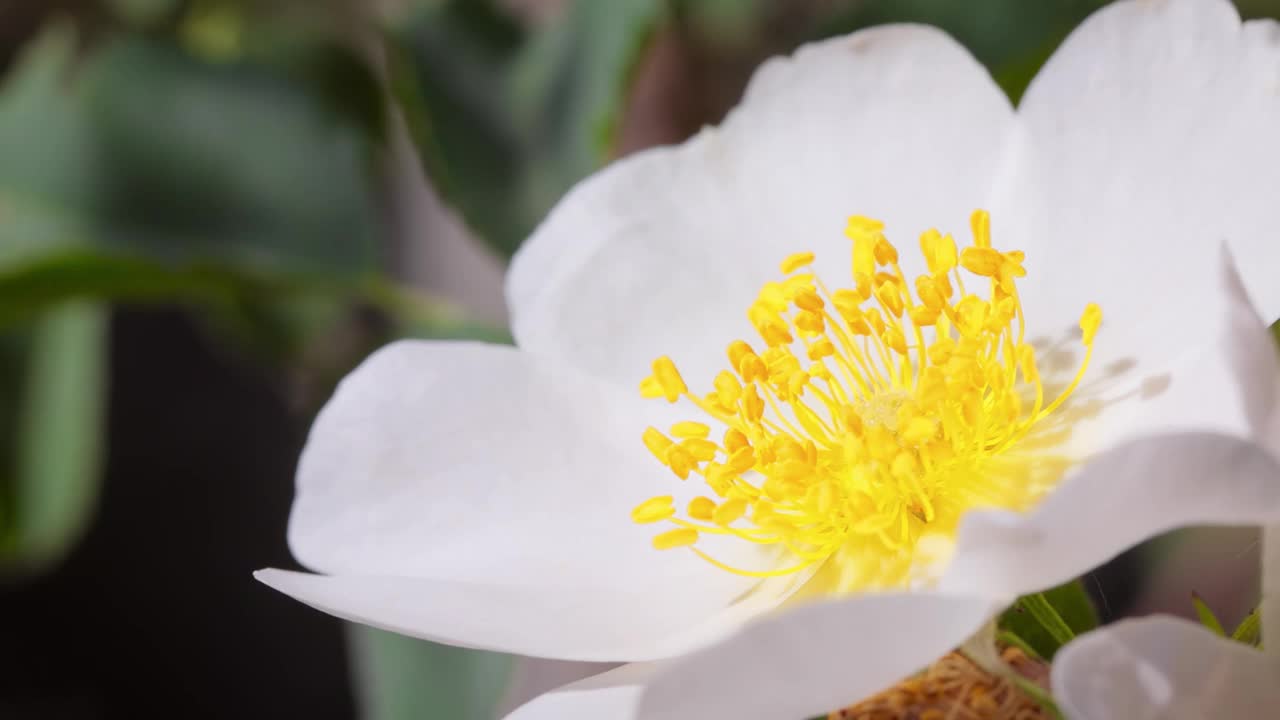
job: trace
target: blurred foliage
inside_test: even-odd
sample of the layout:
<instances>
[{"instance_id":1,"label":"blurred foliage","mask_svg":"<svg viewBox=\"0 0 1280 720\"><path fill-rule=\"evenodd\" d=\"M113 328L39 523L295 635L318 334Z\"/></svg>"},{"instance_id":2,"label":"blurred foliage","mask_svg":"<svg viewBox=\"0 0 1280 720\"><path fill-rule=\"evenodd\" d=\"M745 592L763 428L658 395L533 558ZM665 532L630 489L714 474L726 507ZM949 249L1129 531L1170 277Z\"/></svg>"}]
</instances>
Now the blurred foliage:
<instances>
[{"instance_id":1,"label":"blurred foliage","mask_svg":"<svg viewBox=\"0 0 1280 720\"><path fill-rule=\"evenodd\" d=\"M392 71L394 92L404 107L430 176L476 231L498 251L509 256L556 200L576 181L610 159L629 78L647 42L663 21L666 5L659 0L572 1L563 19L542 33L527 35L489 1L454 0L411 12L387 37L395 53Z\"/></svg>"},{"instance_id":2,"label":"blurred foliage","mask_svg":"<svg viewBox=\"0 0 1280 720\"><path fill-rule=\"evenodd\" d=\"M508 657L492 652L446 647L359 625L348 625L348 638L351 645L360 715L365 720L421 720L432 718L455 720L489 720L496 717L512 667Z\"/></svg>"},{"instance_id":3,"label":"blurred foliage","mask_svg":"<svg viewBox=\"0 0 1280 720\"><path fill-rule=\"evenodd\" d=\"M82 532L88 520L96 494L101 445L105 364L105 318L102 309L87 303L70 303L49 309L20 326L0 331L0 423L0 559L0 575L25 574L44 569L61 558Z\"/></svg>"},{"instance_id":4,"label":"blurred foliage","mask_svg":"<svg viewBox=\"0 0 1280 720\"><path fill-rule=\"evenodd\" d=\"M114 41L73 65L74 43L67 28L55 28L38 39L11 74L0 102L0 205L6 221L0 228L0 305L7 319L71 297L91 295L128 298L225 300L268 283L281 295L296 286L353 284L376 271L376 215L365 173L371 145L367 135L340 121L315 97L267 66L205 64L166 44L139 38Z\"/></svg>"}]
</instances>

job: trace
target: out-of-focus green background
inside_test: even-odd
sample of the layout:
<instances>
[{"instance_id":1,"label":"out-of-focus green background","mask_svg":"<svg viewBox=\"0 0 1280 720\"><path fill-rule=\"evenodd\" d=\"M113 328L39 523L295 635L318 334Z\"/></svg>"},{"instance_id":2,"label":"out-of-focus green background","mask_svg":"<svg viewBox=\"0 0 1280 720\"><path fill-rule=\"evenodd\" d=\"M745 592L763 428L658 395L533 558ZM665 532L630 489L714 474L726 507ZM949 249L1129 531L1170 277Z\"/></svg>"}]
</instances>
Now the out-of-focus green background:
<instances>
[{"instance_id":1,"label":"out-of-focus green background","mask_svg":"<svg viewBox=\"0 0 1280 720\"><path fill-rule=\"evenodd\" d=\"M294 463L310 419L338 378L375 347L397 337L476 337L504 341L501 268L553 201L576 181L616 157L650 145L676 142L724 116L758 62L806 41L888 21L938 24L968 46L1014 100L1066 33L1103 1L1078 0L0 0L0 713L3 718L236 717L485 719L583 668L530 663L349 628L252 582L252 569L293 565L284 542ZM1105 616L1155 608L1191 613L1189 593L1197 589L1226 622L1238 619L1252 600L1256 540L1246 532L1168 538L1123 558L1091 579ZM1278 0L1240 0L1245 17L1280 15Z\"/></svg>"}]
</instances>

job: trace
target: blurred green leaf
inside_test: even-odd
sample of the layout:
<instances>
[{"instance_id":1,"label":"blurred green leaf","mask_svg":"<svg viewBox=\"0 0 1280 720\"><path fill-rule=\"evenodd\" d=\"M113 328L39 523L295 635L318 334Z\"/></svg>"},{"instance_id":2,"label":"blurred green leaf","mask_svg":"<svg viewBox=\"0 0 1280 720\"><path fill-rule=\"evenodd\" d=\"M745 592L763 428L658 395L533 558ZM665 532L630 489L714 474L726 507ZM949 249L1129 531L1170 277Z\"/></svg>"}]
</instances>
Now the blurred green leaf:
<instances>
[{"instance_id":1,"label":"blurred green leaf","mask_svg":"<svg viewBox=\"0 0 1280 720\"><path fill-rule=\"evenodd\" d=\"M0 408L0 456L4 461L0 474L0 573L37 571L59 560L83 531L96 498L101 442L104 385L105 313L93 304L69 303L50 309L23 329L12 328L0 337L0 385L6 398Z\"/></svg>"},{"instance_id":2,"label":"blurred green leaf","mask_svg":"<svg viewBox=\"0 0 1280 720\"><path fill-rule=\"evenodd\" d=\"M135 38L116 41L73 66L73 39L66 28L55 28L36 41L7 80L0 101L0 322L69 298L91 296L228 296L262 284L342 287L362 282L377 271L377 215L368 172L373 139L350 118L334 114L323 99L280 69L247 63L211 64L201 62L162 42Z\"/></svg>"},{"instance_id":3,"label":"blurred green leaf","mask_svg":"<svg viewBox=\"0 0 1280 720\"><path fill-rule=\"evenodd\" d=\"M816 26L814 36L825 37L883 23L924 23L942 28L972 52L990 71L1012 100L1018 100L1035 73L1067 34L1092 12L1106 4L1108 0L1041 0L1037 3L1018 0L987 0L979 13L970 3L958 3L947 0L847 0L835 3Z\"/></svg>"},{"instance_id":4,"label":"blurred green leaf","mask_svg":"<svg viewBox=\"0 0 1280 720\"><path fill-rule=\"evenodd\" d=\"M1001 630L1014 634L1040 657L1051 660L1056 651L1072 636L1087 632L1097 627L1099 622L1096 610L1082 582L1077 580L1059 586L1039 594L1022 598L1001 616L999 623ZM1056 619L1046 619L1045 605ZM1059 620L1066 627L1056 627Z\"/></svg>"},{"instance_id":5,"label":"blurred green leaf","mask_svg":"<svg viewBox=\"0 0 1280 720\"><path fill-rule=\"evenodd\" d=\"M497 713L513 664L509 656L496 653L444 646L358 625L347 625L360 718L368 720L493 720Z\"/></svg>"},{"instance_id":6,"label":"blurred green leaf","mask_svg":"<svg viewBox=\"0 0 1280 720\"><path fill-rule=\"evenodd\" d=\"M1204 601L1197 595L1193 593L1192 602L1199 620L1202 625L1220 637L1226 636L1226 633L1218 618Z\"/></svg>"},{"instance_id":7,"label":"blurred green leaf","mask_svg":"<svg viewBox=\"0 0 1280 720\"><path fill-rule=\"evenodd\" d=\"M519 45L493 12L480 12L493 4L480 0L456 0L417 15L391 39L401 50L392 68L394 91L405 110L431 179L481 237L505 255L511 253L570 185L604 164L610 157L632 73L646 43L666 16L666 4L657 0L622 0L607 3L585 0L572 2L564 19ZM487 22L476 22L475 16L492 18Z\"/></svg>"},{"instance_id":8,"label":"blurred green leaf","mask_svg":"<svg viewBox=\"0 0 1280 720\"><path fill-rule=\"evenodd\" d=\"M1259 646L1261 637L1261 628L1260 613L1258 609L1254 609L1242 620L1233 632L1231 636L1234 640L1247 644L1255 646Z\"/></svg>"},{"instance_id":9,"label":"blurred green leaf","mask_svg":"<svg viewBox=\"0 0 1280 720\"><path fill-rule=\"evenodd\" d=\"M506 30L493 31L494 23L480 23L466 19L476 11L467 9L488 2L454 1L414 14L406 27L388 38L390 82L433 184L463 215L467 222L485 239L510 252L531 221L522 201L520 189L526 165L525 152L512 121L507 80L515 52Z\"/></svg>"}]
</instances>

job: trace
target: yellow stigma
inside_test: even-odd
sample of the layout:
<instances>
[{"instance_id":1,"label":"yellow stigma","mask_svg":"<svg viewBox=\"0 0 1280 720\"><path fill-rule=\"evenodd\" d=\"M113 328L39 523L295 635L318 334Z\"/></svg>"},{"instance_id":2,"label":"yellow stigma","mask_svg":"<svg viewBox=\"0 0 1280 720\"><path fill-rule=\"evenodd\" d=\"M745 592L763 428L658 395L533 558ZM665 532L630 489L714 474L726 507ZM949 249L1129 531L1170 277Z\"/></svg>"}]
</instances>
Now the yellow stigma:
<instances>
[{"instance_id":1,"label":"yellow stigma","mask_svg":"<svg viewBox=\"0 0 1280 720\"><path fill-rule=\"evenodd\" d=\"M899 265L899 250L883 235L884 223L861 216L850 217L844 233L852 240L852 286L831 291L812 270L813 252L798 252L781 261L782 281L766 283L747 313L761 344L735 340L727 348L728 367L713 378L711 393L692 394L671 358L659 357L640 387L643 397L692 402L707 417L675 424L667 433L648 427L642 441L678 477L700 476L709 490L679 509L670 495L647 499L632 512L634 522L669 524L653 541L657 549L687 547L718 568L743 575L767 577L820 568L833 591L904 586L931 576L946 556L962 514L976 507L1028 510L1058 481L1068 462L1026 438L1075 391L1087 367L1102 316L1099 306L1087 304L1079 322L1085 354L1073 378L1051 399L1047 399L1015 282L1025 274L1022 251L999 251L992 246L989 214L979 209L971 217L973 244L960 250L952 238L931 229L919 238L927 272L909 282ZM697 547L701 534L727 535L777 551L780 568L766 571L730 566ZM964 275L988 280L985 296L965 291Z\"/></svg>"}]
</instances>

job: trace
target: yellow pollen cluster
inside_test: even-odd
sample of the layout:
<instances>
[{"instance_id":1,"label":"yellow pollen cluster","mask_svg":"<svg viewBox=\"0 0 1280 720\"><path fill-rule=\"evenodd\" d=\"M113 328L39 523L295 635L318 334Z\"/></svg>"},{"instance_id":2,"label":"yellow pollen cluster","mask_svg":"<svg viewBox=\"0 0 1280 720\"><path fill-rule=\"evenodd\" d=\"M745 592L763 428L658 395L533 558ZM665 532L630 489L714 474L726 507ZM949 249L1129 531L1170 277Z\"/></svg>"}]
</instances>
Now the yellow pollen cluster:
<instances>
[{"instance_id":1,"label":"yellow pollen cluster","mask_svg":"<svg viewBox=\"0 0 1280 720\"><path fill-rule=\"evenodd\" d=\"M1025 275L1023 253L992 248L988 213L978 210L971 217L973 244L961 250L950 236L931 230L919 237L927 272L909 282L899 264L899 250L884 236L882 222L859 216L850 217L845 233L852 242L852 287L831 291L813 271L814 253L795 253L781 263L782 281L766 283L747 313L761 343L734 340L727 348L728 368L715 376L711 393L693 394L670 357L659 357L640 387L643 397L690 402L708 417L644 431L643 442L678 478L701 477L709 491L677 509L671 495L652 497L632 510L634 522L671 524L652 541L657 549L688 547L712 564L738 574L767 577L820 568L837 590L909 585L944 557L962 513L977 506L1022 510L1031 507L1061 476L1067 461L1030 446L1027 437L1074 392L1086 370L1101 317L1099 306L1088 304L1079 322L1085 354L1073 378L1049 399L1030 343L1016 282ZM777 551L781 566L768 570L734 567L696 546L703 535L727 535ZM986 287L985 296L965 291L964 275Z\"/></svg>"}]
</instances>

